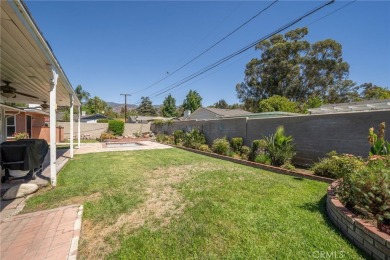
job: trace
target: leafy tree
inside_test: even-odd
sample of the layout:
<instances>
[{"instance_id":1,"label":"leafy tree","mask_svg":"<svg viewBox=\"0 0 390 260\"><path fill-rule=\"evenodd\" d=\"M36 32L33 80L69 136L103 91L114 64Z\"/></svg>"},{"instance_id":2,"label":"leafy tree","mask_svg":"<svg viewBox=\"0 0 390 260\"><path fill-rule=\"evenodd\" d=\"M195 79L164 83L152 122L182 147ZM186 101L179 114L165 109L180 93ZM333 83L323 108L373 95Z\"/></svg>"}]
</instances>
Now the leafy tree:
<instances>
[{"instance_id":1,"label":"leafy tree","mask_svg":"<svg viewBox=\"0 0 390 260\"><path fill-rule=\"evenodd\" d=\"M259 102L259 112L271 112L278 111L289 112L293 112L291 113L297 112L298 108L296 103L289 100L287 98L276 95L273 96L269 98L265 99L264 99Z\"/></svg>"},{"instance_id":2,"label":"leafy tree","mask_svg":"<svg viewBox=\"0 0 390 260\"><path fill-rule=\"evenodd\" d=\"M136 109L138 115L149 116L156 116L157 114L157 113L155 109L152 104L152 102L149 97L141 97L141 103Z\"/></svg>"},{"instance_id":3,"label":"leafy tree","mask_svg":"<svg viewBox=\"0 0 390 260\"><path fill-rule=\"evenodd\" d=\"M163 116L166 117L176 117L177 115L176 102L175 97L174 99L170 93L165 99L164 98L163 105L161 111Z\"/></svg>"},{"instance_id":4,"label":"leafy tree","mask_svg":"<svg viewBox=\"0 0 390 260\"><path fill-rule=\"evenodd\" d=\"M89 114L105 113L107 111L108 107L107 103L103 100L96 96L95 96L87 101L84 106L84 110Z\"/></svg>"},{"instance_id":5,"label":"leafy tree","mask_svg":"<svg viewBox=\"0 0 390 260\"><path fill-rule=\"evenodd\" d=\"M373 84L371 83L365 83L359 86L359 88L363 90L361 94L361 97L364 99L390 99L390 90Z\"/></svg>"},{"instance_id":6,"label":"leafy tree","mask_svg":"<svg viewBox=\"0 0 390 260\"><path fill-rule=\"evenodd\" d=\"M312 44L303 39L308 33L308 28L298 28L283 35L279 34L261 42L256 46L256 50L260 50L261 54L260 58L254 58L246 65L244 82L236 85L237 97L244 103L244 107L248 110L257 111L260 100L268 98L274 95L284 96L290 100L302 102L306 100L311 96L317 96L328 103L341 102L345 102L349 100L350 93L354 91L353 87L354 83L347 79L349 72L349 64L342 59L342 45L331 39L316 42Z\"/></svg>"},{"instance_id":7,"label":"leafy tree","mask_svg":"<svg viewBox=\"0 0 390 260\"><path fill-rule=\"evenodd\" d=\"M79 85L75 88L75 92L77 96L81 103L84 101L88 101L88 100L90 97L90 93L84 90L83 89L81 85Z\"/></svg>"},{"instance_id":8,"label":"leafy tree","mask_svg":"<svg viewBox=\"0 0 390 260\"><path fill-rule=\"evenodd\" d=\"M184 110L189 110L192 112L193 112L197 109L202 106L202 98L198 93L197 91L190 90L185 99L182 106L183 106Z\"/></svg>"},{"instance_id":9,"label":"leafy tree","mask_svg":"<svg viewBox=\"0 0 390 260\"><path fill-rule=\"evenodd\" d=\"M225 100L223 99L220 100L213 105L213 107L218 108L224 109L228 109L229 107L229 106Z\"/></svg>"}]
</instances>

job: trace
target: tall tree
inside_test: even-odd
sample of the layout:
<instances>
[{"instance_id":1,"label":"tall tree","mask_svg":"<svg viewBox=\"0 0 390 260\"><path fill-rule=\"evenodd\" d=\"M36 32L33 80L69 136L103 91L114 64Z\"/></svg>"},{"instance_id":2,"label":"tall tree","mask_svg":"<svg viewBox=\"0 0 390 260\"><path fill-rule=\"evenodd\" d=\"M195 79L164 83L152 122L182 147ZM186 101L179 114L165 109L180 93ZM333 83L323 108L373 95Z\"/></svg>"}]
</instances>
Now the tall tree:
<instances>
[{"instance_id":1,"label":"tall tree","mask_svg":"<svg viewBox=\"0 0 390 260\"><path fill-rule=\"evenodd\" d=\"M361 97L364 99L390 99L390 90L373 84L371 83L365 83L361 85L360 84L359 88L362 89Z\"/></svg>"},{"instance_id":2,"label":"tall tree","mask_svg":"<svg viewBox=\"0 0 390 260\"><path fill-rule=\"evenodd\" d=\"M155 109L152 104L152 102L149 97L141 97L141 101L140 105L136 108L136 110L139 115L148 116L156 116L157 114Z\"/></svg>"},{"instance_id":3,"label":"tall tree","mask_svg":"<svg viewBox=\"0 0 390 260\"><path fill-rule=\"evenodd\" d=\"M193 112L197 109L202 106L202 98L197 91L190 90L185 99L182 106L183 106L184 110L189 110L192 112Z\"/></svg>"},{"instance_id":4,"label":"tall tree","mask_svg":"<svg viewBox=\"0 0 390 260\"><path fill-rule=\"evenodd\" d=\"M274 95L284 96L292 101L298 101L303 102L311 96L318 96L327 103L342 102L348 101L350 94L353 90L354 83L347 78L349 73L349 66L347 62L343 61L342 54L342 45L333 40L329 39L316 42L312 44L303 39L308 33L308 28L299 28L283 35L279 34L261 42L256 46L256 50L260 50L261 53L260 58L254 58L246 65L244 82L236 85L237 96L244 104L244 108L254 111L258 111L258 105L260 100L268 98Z\"/></svg>"},{"instance_id":5,"label":"tall tree","mask_svg":"<svg viewBox=\"0 0 390 260\"><path fill-rule=\"evenodd\" d=\"M293 102L288 99L287 98L276 95L273 96L269 98L265 99L264 99L259 102L259 112L273 112L278 111L289 112L293 113L298 111L297 103Z\"/></svg>"},{"instance_id":6,"label":"tall tree","mask_svg":"<svg viewBox=\"0 0 390 260\"><path fill-rule=\"evenodd\" d=\"M225 100L223 99L220 100L213 105L213 107L218 108L224 109L228 109L229 107L229 106Z\"/></svg>"},{"instance_id":7,"label":"tall tree","mask_svg":"<svg viewBox=\"0 0 390 260\"><path fill-rule=\"evenodd\" d=\"M87 113L88 114L98 114L104 113L107 111L108 107L107 103L103 100L96 96L92 97L94 98L87 99L89 100L84 104L84 109Z\"/></svg>"},{"instance_id":8,"label":"tall tree","mask_svg":"<svg viewBox=\"0 0 390 260\"><path fill-rule=\"evenodd\" d=\"M83 89L81 85L79 85L75 88L75 92L77 96L81 103L84 101L87 102L90 97L90 93L84 90Z\"/></svg>"},{"instance_id":9,"label":"tall tree","mask_svg":"<svg viewBox=\"0 0 390 260\"><path fill-rule=\"evenodd\" d=\"M163 104L161 111L163 116L166 117L175 117L177 116L176 99L171 96L173 95L170 94L164 99Z\"/></svg>"}]
</instances>

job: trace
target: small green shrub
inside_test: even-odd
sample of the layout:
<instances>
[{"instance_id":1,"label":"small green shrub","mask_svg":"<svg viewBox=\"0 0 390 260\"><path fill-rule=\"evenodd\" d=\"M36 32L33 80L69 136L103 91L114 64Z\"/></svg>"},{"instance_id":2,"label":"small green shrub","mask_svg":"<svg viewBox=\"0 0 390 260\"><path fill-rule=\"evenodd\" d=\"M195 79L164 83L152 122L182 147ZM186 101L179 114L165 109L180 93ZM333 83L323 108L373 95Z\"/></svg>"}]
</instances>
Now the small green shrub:
<instances>
[{"instance_id":1,"label":"small green shrub","mask_svg":"<svg viewBox=\"0 0 390 260\"><path fill-rule=\"evenodd\" d=\"M284 126L279 126L274 134L264 138L265 142L266 142L265 147L265 153L268 154L271 159L271 164L275 166L279 166L283 165L287 162L290 162L295 154L295 150L293 144L292 145L293 140L293 136L286 136L284 130Z\"/></svg>"},{"instance_id":2,"label":"small green shrub","mask_svg":"<svg viewBox=\"0 0 390 260\"><path fill-rule=\"evenodd\" d=\"M124 130L124 122L119 120L109 120L108 123L108 130L114 134L116 136L121 136L123 134Z\"/></svg>"},{"instance_id":3,"label":"small green shrub","mask_svg":"<svg viewBox=\"0 0 390 260\"><path fill-rule=\"evenodd\" d=\"M280 166L280 167L284 169L292 171L295 170L295 167L291 162L287 161L289 162L284 162L286 163Z\"/></svg>"},{"instance_id":4,"label":"small green shrub","mask_svg":"<svg viewBox=\"0 0 390 260\"><path fill-rule=\"evenodd\" d=\"M164 143L166 141L167 137L165 134L157 134L156 137L156 141L160 143Z\"/></svg>"},{"instance_id":5,"label":"small green shrub","mask_svg":"<svg viewBox=\"0 0 390 260\"><path fill-rule=\"evenodd\" d=\"M315 163L311 169L314 173L314 174L327 177L334 178L341 178L358 170L363 168L365 166L364 162L362 158L347 154L342 154L340 155L333 151L327 154L328 157L321 160L317 163Z\"/></svg>"},{"instance_id":6,"label":"small green shrub","mask_svg":"<svg viewBox=\"0 0 390 260\"><path fill-rule=\"evenodd\" d=\"M98 123L108 123L109 119L103 118L102 119L98 119L97 122Z\"/></svg>"},{"instance_id":7,"label":"small green shrub","mask_svg":"<svg viewBox=\"0 0 390 260\"><path fill-rule=\"evenodd\" d=\"M271 165L271 158L269 157L270 156L264 153L260 153L262 154L257 155L254 161L260 163L268 165Z\"/></svg>"},{"instance_id":8,"label":"small green shrub","mask_svg":"<svg viewBox=\"0 0 390 260\"><path fill-rule=\"evenodd\" d=\"M204 144L200 145L198 149L201 151L208 152L212 152L208 145L207 144Z\"/></svg>"},{"instance_id":9,"label":"small green shrub","mask_svg":"<svg viewBox=\"0 0 390 260\"><path fill-rule=\"evenodd\" d=\"M181 145L183 142L185 137L185 133L181 130L176 130L173 135L174 137L174 141L175 145Z\"/></svg>"},{"instance_id":10,"label":"small green shrub","mask_svg":"<svg viewBox=\"0 0 390 260\"><path fill-rule=\"evenodd\" d=\"M153 124L157 127L162 127L165 123L165 121L160 119L157 119L153 121Z\"/></svg>"},{"instance_id":11,"label":"small green shrub","mask_svg":"<svg viewBox=\"0 0 390 260\"><path fill-rule=\"evenodd\" d=\"M197 129L193 129L192 131L185 133L183 144L186 147L194 149L198 149L200 145L204 144L206 143L206 139L203 133L202 133Z\"/></svg>"},{"instance_id":12,"label":"small green shrub","mask_svg":"<svg viewBox=\"0 0 390 260\"><path fill-rule=\"evenodd\" d=\"M255 140L252 142L251 151L249 155L249 160L254 161L255 161L255 159L259 154L264 152L265 146L266 145L265 140L261 139L257 140Z\"/></svg>"},{"instance_id":13,"label":"small green shrub","mask_svg":"<svg viewBox=\"0 0 390 260\"><path fill-rule=\"evenodd\" d=\"M171 135L166 135L164 142L166 144L171 144L169 145L174 144L174 137Z\"/></svg>"},{"instance_id":14,"label":"small green shrub","mask_svg":"<svg viewBox=\"0 0 390 260\"><path fill-rule=\"evenodd\" d=\"M384 223L388 225L390 224L390 170L387 168L376 168L366 167L354 173L346 175L342 180L337 191L337 193L340 199L347 207L352 208L364 215L377 219L378 223Z\"/></svg>"},{"instance_id":15,"label":"small green shrub","mask_svg":"<svg viewBox=\"0 0 390 260\"><path fill-rule=\"evenodd\" d=\"M229 149L230 149L230 145L226 137L222 138L219 138L214 140L212 146L212 151L218 154L224 155L228 155Z\"/></svg>"},{"instance_id":16,"label":"small green shrub","mask_svg":"<svg viewBox=\"0 0 390 260\"><path fill-rule=\"evenodd\" d=\"M230 145L233 151L237 153L238 152L239 154L243 145L243 138L241 137L235 137L231 139Z\"/></svg>"},{"instance_id":17,"label":"small green shrub","mask_svg":"<svg viewBox=\"0 0 390 260\"><path fill-rule=\"evenodd\" d=\"M100 141L102 142L106 140L113 139L115 139L115 135L114 135L110 132L103 132L102 134L101 132Z\"/></svg>"},{"instance_id":18,"label":"small green shrub","mask_svg":"<svg viewBox=\"0 0 390 260\"><path fill-rule=\"evenodd\" d=\"M245 160L248 160L249 154L250 156L251 148L247 146L242 146L241 149L241 158Z\"/></svg>"}]
</instances>

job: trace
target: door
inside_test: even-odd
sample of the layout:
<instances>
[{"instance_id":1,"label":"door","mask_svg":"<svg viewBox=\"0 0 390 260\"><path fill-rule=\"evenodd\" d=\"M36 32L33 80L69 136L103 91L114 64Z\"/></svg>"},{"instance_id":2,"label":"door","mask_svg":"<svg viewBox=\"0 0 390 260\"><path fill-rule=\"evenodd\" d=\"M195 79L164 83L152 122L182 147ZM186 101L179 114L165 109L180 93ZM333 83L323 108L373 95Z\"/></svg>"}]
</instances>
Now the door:
<instances>
[{"instance_id":1,"label":"door","mask_svg":"<svg viewBox=\"0 0 390 260\"><path fill-rule=\"evenodd\" d=\"M28 134L29 138L32 138L32 117L28 115L26 117L26 131Z\"/></svg>"}]
</instances>

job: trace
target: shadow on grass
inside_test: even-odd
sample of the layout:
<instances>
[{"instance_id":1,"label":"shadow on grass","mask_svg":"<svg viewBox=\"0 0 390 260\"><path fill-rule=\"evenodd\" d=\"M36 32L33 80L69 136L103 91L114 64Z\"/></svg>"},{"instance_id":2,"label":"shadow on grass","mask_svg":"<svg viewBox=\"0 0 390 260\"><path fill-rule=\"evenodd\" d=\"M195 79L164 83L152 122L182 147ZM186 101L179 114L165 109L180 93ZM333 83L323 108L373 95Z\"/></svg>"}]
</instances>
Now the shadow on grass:
<instances>
[{"instance_id":1,"label":"shadow on grass","mask_svg":"<svg viewBox=\"0 0 390 260\"><path fill-rule=\"evenodd\" d=\"M333 231L340 237L355 247L358 253L368 259L369 259L369 256L363 251L351 242L339 229L330 219L326 211L326 200L327 198L326 193L319 201L315 202L304 203L304 204L298 206L299 208L312 212L319 212L321 215L327 227L331 229Z\"/></svg>"}]
</instances>

